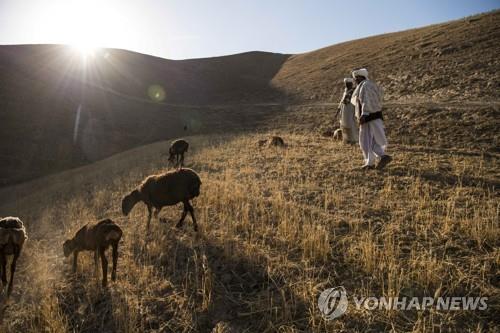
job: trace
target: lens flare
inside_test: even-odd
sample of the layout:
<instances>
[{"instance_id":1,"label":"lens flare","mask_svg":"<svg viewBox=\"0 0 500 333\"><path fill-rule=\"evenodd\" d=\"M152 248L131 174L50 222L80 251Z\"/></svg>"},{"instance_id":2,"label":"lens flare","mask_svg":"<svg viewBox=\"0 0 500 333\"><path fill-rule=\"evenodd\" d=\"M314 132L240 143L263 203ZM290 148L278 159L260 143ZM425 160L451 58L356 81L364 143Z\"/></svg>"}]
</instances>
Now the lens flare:
<instances>
[{"instance_id":1,"label":"lens flare","mask_svg":"<svg viewBox=\"0 0 500 333\"><path fill-rule=\"evenodd\" d=\"M156 102L160 102L164 100L166 96L165 90L160 85L154 84L156 85L150 85L148 89L148 95L150 98L152 100Z\"/></svg>"}]
</instances>

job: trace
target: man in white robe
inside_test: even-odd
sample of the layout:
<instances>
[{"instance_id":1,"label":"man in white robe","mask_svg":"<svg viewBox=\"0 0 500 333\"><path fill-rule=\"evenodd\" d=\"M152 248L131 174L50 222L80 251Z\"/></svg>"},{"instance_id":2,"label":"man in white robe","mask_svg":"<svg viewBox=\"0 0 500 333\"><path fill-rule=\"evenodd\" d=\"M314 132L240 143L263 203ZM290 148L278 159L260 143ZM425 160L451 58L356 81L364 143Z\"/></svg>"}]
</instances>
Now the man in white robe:
<instances>
[{"instance_id":1,"label":"man in white robe","mask_svg":"<svg viewBox=\"0 0 500 333\"><path fill-rule=\"evenodd\" d=\"M355 107L355 113L360 125L359 136L359 143L363 153L364 161L363 170L375 168L376 158L380 159L376 169L381 169L391 162L392 157L386 154L385 151L387 144L382 114L382 105L383 93L380 87L374 82L368 79L368 71L364 68L352 71L352 75L356 82L357 86L352 97L352 102Z\"/></svg>"},{"instance_id":2,"label":"man in white robe","mask_svg":"<svg viewBox=\"0 0 500 333\"><path fill-rule=\"evenodd\" d=\"M340 125L342 133L342 138L344 143L355 144L358 142L358 129L357 124L355 118L355 113L354 106L351 102L351 98L354 91L354 79L350 78L344 78L344 83L345 87L343 95L338 107L337 116L340 112Z\"/></svg>"}]
</instances>

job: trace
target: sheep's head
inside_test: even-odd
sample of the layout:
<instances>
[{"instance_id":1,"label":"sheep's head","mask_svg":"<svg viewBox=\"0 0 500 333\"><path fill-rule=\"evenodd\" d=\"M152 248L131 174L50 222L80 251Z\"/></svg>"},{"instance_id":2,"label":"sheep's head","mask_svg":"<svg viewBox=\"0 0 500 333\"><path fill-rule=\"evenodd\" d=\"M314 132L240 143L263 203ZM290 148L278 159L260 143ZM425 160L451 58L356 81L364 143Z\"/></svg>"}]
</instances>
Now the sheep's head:
<instances>
[{"instance_id":1,"label":"sheep's head","mask_svg":"<svg viewBox=\"0 0 500 333\"><path fill-rule=\"evenodd\" d=\"M129 194L124 197L122 201L122 211L123 215L127 216L130 212L134 206L140 199L140 194L138 190L134 190Z\"/></svg>"},{"instance_id":2,"label":"sheep's head","mask_svg":"<svg viewBox=\"0 0 500 333\"><path fill-rule=\"evenodd\" d=\"M72 239L67 239L63 244L63 246L64 256L67 257L73 252L74 248L74 243Z\"/></svg>"}]
</instances>

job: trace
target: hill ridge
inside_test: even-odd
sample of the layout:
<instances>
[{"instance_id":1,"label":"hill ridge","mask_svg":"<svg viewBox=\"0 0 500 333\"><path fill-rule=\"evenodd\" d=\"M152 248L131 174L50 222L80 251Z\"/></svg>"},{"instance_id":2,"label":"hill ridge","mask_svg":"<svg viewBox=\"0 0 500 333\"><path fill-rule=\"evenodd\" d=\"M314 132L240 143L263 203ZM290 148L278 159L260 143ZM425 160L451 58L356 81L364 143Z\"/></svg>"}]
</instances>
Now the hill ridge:
<instances>
[{"instance_id":1,"label":"hill ridge","mask_svg":"<svg viewBox=\"0 0 500 333\"><path fill-rule=\"evenodd\" d=\"M58 45L0 46L0 68L2 79L0 86L0 154L5 159L0 168L0 187L82 165L143 144L184 135L205 134L219 131L225 126L235 130L260 126L279 114L285 117L295 104L319 108L335 105L342 91L342 80L354 67L367 66L373 78L384 88L389 113L395 102L422 106L424 101L475 106L470 101L489 101L489 105L477 106L494 108L483 115L474 113L480 123L486 123L486 115L499 114L495 108L500 97L500 60L497 55L500 36L500 11L465 19L345 42L302 54L292 55L253 51L211 58L178 60L170 60L117 49L104 50L83 68L78 57L69 48ZM78 109L81 109L78 141L72 141ZM488 139L495 142L494 133L488 133ZM182 130L187 125L188 133Z\"/></svg>"}]
</instances>

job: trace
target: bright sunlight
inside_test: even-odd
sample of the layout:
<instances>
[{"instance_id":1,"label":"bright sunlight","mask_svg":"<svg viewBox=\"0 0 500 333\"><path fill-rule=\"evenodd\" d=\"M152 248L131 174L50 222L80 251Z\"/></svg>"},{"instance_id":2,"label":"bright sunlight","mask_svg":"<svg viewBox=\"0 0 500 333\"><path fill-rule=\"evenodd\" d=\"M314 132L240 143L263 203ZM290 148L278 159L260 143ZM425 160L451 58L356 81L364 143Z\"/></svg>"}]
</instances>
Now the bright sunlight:
<instances>
[{"instance_id":1,"label":"bright sunlight","mask_svg":"<svg viewBox=\"0 0 500 333\"><path fill-rule=\"evenodd\" d=\"M92 57L95 53L98 47L108 47L114 45L119 44L130 35L129 31L122 31L126 21L123 7L119 12L115 7L116 3L112 1L101 2L92 0L87 1L77 0L58 0L47 2L40 12L38 25L45 35L57 36L61 43L70 45L84 58Z\"/></svg>"},{"instance_id":2,"label":"bright sunlight","mask_svg":"<svg viewBox=\"0 0 500 333\"><path fill-rule=\"evenodd\" d=\"M93 58L95 55L98 48L95 46L83 43L79 44L72 44L71 47L85 60L89 58Z\"/></svg>"}]
</instances>

